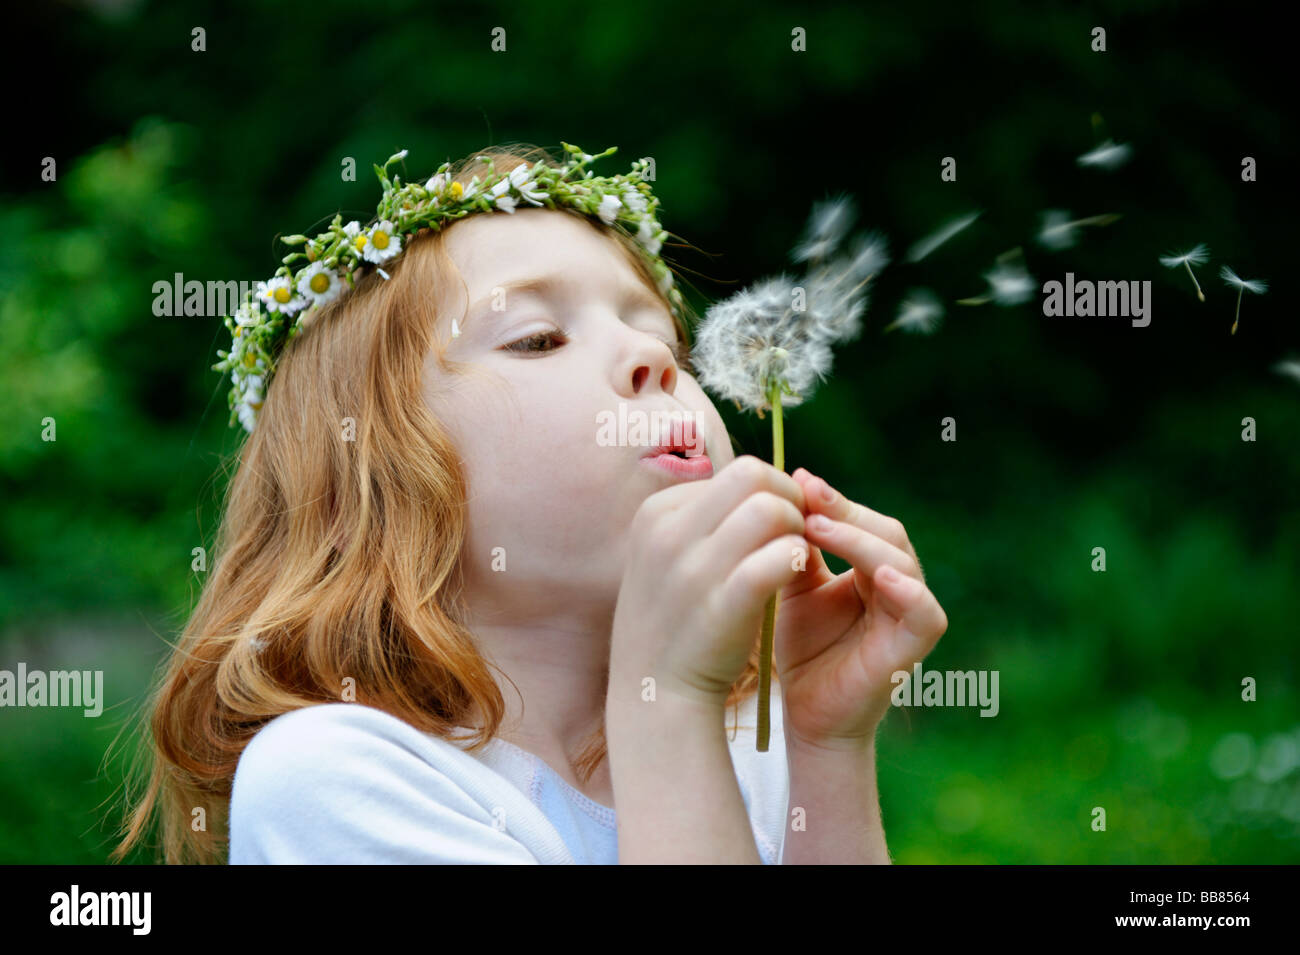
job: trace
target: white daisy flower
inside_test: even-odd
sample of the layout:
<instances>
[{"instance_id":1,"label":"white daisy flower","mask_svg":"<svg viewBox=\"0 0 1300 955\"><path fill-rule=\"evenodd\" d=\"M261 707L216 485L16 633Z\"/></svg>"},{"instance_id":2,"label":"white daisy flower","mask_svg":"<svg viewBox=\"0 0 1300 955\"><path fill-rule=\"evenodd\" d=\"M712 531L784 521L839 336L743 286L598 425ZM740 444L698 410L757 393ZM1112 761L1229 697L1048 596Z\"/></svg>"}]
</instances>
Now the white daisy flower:
<instances>
[{"instance_id":1,"label":"white daisy flower","mask_svg":"<svg viewBox=\"0 0 1300 955\"><path fill-rule=\"evenodd\" d=\"M944 315L944 308L940 299L927 289L914 289L909 291L901 304L897 318L883 330L888 332L896 328L906 332L922 334L930 334L938 328Z\"/></svg>"},{"instance_id":2,"label":"white daisy flower","mask_svg":"<svg viewBox=\"0 0 1300 955\"><path fill-rule=\"evenodd\" d=\"M547 194L542 188L535 188L537 185L533 179L527 179L517 186L517 189L524 200L534 206L541 207L545 205L544 200Z\"/></svg>"},{"instance_id":3,"label":"white daisy flower","mask_svg":"<svg viewBox=\"0 0 1300 955\"><path fill-rule=\"evenodd\" d=\"M1209 261L1209 250L1205 244L1199 244L1183 254L1173 253L1158 258L1161 264L1170 268L1185 267L1196 288L1199 300L1203 302L1206 298L1194 274L1191 269L1191 265L1202 265Z\"/></svg>"},{"instance_id":4,"label":"white daisy flower","mask_svg":"<svg viewBox=\"0 0 1300 955\"><path fill-rule=\"evenodd\" d=\"M255 299L253 301L241 303L232 317L238 326L249 327L261 324L267 318L262 311L260 302ZM239 328L235 332L238 334Z\"/></svg>"},{"instance_id":5,"label":"white daisy flower","mask_svg":"<svg viewBox=\"0 0 1300 955\"><path fill-rule=\"evenodd\" d=\"M1125 163L1131 157L1132 149L1128 144L1117 144L1109 139L1099 146L1077 158L1077 163L1082 166L1095 166L1107 169L1117 168Z\"/></svg>"},{"instance_id":6,"label":"white daisy flower","mask_svg":"<svg viewBox=\"0 0 1300 955\"><path fill-rule=\"evenodd\" d=\"M1267 291L1268 285L1264 280L1242 280L1229 266L1225 265L1221 268L1220 276L1224 282L1230 286L1238 288L1239 291L1234 321L1229 334L1235 334L1238 326L1241 300L1245 291L1249 291L1255 294L1263 294Z\"/></svg>"},{"instance_id":7,"label":"white daisy flower","mask_svg":"<svg viewBox=\"0 0 1300 955\"><path fill-rule=\"evenodd\" d=\"M608 225L613 225L618 211L623 205L622 201L615 196L611 195L604 195L597 209L597 214L602 221Z\"/></svg>"},{"instance_id":8,"label":"white daisy flower","mask_svg":"<svg viewBox=\"0 0 1300 955\"><path fill-rule=\"evenodd\" d=\"M508 198L504 195L509 189L519 193L524 200L535 206L545 205L542 200L545 193L532 187L536 184L532 180L533 170L528 164L520 164L512 169L509 174L492 188L493 195L503 198ZM510 198L511 208L505 211L512 211L517 204L514 199ZM500 207L500 198L497 203Z\"/></svg>"},{"instance_id":9,"label":"white daisy flower","mask_svg":"<svg viewBox=\"0 0 1300 955\"><path fill-rule=\"evenodd\" d=\"M451 182L447 189L447 193L450 198L455 201L464 201L473 198L478 192L480 187L478 176L475 175L467 186L457 181Z\"/></svg>"},{"instance_id":10,"label":"white daisy flower","mask_svg":"<svg viewBox=\"0 0 1300 955\"><path fill-rule=\"evenodd\" d=\"M344 225L343 230L348 239L348 243L358 257L362 257L369 242L368 236L358 220L354 220Z\"/></svg>"},{"instance_id":11,"label":"white daisy flower","mask_svg":"<svg viewBox=\"0 0 1300 955\"><path fill-rule=\"evenodd\" d=\"M664 295L667 296L672 288L674 280L671 271L665 267L658 279L656 284L659 292Z\"/></svg>"},{"instance_id":12,"label":"white daisy flower","mask_svg":"<svg viewBox=\"0 0 1300 955\"><path fill-rule=\"evenodd\" d=\"M362 255L366 261L377 264L386 261L401 252L401 236L393 232L393 224L388 220L383 220L369 230L364 251Z\"/></svg>"},{"instance_id":13,"label":"white daisy flower","mask_svg":"<svg viewBox=\"0 0 1300 955\"><path fill-rule=\"evenodd\" d=\"M277 311L290 317L306 305L306 299L294 295L291 276L277 276L266 282L259 282L257 293L259 302L270 311Z\"/></svg>"},{"instance_id":14,"label":"white daisy flower","mask_svg":"<svg viewBox=\"0 0 1300 955\"><path fill-rule=\"evenodd\" d=\"M238 418L243 427L250 433L254 430L257 416L264 402L263 393L264 380L262 376L256 375L250 375L243 379L241 387L241 394L236 406Z\"/></svg>"},{"instance_id":15,"label":"white daisy flower","mask_svg":"<svg viewBox=\"0 0 1300 955\"><path fill-rule=\"evenodd\" d=\"M326 268L323 262L318 261L311 264L299 277L297 285L299 292L315 306L321 306L332 300L341 293L343 286L336 272Z\"/></svg>"},{"instance_id":16,"label":"white daisy flower","mask_svg":"<svg viewBox=\"0 0 1300 955\"><path fill-rule=\"evenodd\" d=\"M667 233L661 230L658 222L648 216L641 219L636 238L651 255L657 255L662 247L663 238Z\"/></svg>"},{"instance_id":17,"label":"white daisy flower","mask_svg":"<svg viewBox=\"0 0 1300 955\"><path fill-rule=\"evenodd\" d=\"M490 190L497 208L512 215L517 205L517 201L509 194L510 190L527 179L527 167L523 165L518 165L508 175L500 179Z\"/></svg>"},{"instance_id":18,"label":"white daisy flower","mask_svg":"<svg viewBox=\"0 0 1300 955\"><path fill-rule=\"evenodd\" d=\"M648 208L648 203L644 196L636 189L630 187L623 193L623 201L628 209L636 213L645 213Z\"/></svg>"}]
</instances>

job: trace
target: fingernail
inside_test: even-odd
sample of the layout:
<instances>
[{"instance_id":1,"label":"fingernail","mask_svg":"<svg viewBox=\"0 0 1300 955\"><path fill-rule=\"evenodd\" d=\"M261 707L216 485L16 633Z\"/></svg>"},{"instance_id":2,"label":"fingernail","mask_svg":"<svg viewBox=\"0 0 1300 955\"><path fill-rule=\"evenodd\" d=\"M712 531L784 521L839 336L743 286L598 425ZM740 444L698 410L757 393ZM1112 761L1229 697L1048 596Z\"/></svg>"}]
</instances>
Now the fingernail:
<instances>
[{"instance_id":1,"label":"fingernail","mask_svg":"<svg viewBox=\"0 0 1300 955\"><path fill-rule=\"evenodd\" d=\"M801 474L808 476L809 474L805 468L801 467L792 472L792 478L798 479Z\"/></svg>"},{"instance_id":2,"label":"fingernail","mask_svg":"<svg viewBox=\"0 0 1300 955\"><path fill-rule=\"evenodd\" d=\"M901 579L901 575L893 568L889 566L885 566L882 571L882 575L885 580L890 583L896 583Z\"/></svg>"},{"instance_id":3,"label":"fingernail","mask_svg":"<svg viewBox=\"0 0 1300 955\"><path fill-rule=\"evenodd\" d=\"M830 519L823 515L819 514L813 514L806 519L806 527L814 531L818 531L825 532L830 530L832 523Z\"/></svg>"},{"instance_id":4,"label":"fingernail","mask_svg":"<svg viewBox=\"0 0 1300 955\"><path fill-rule=\"evenodd\" d=\"M836 499L836 491L822 478L822 484L821 497L825 502L830 503Z\"/></svg>"}]
</instances>

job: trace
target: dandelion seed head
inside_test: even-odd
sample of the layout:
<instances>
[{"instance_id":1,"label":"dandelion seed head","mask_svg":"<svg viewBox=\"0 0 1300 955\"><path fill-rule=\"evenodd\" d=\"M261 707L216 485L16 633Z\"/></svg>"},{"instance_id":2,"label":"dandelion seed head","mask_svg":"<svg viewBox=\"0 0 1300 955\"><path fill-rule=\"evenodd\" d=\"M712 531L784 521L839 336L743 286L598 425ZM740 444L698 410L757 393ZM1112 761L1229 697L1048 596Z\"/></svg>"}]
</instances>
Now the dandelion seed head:
<instances>
[{"instance_id":1,"label":"dandelion seed head","mask_svg":"<svg viewBox=\"0 0 1300 955\"><path fill-rule=\"evenodd\" d=\"M1177 268L1186 265L1203 265L1209 260L1209 248L1204 244L1198 244L1187 252L1181 253L1172 253L1160 257L1159 261L1163 265L1170 268Z\"/></svg>"},{"instance_id":2,"label":"dandelion seed head","mask_svg":"<svg viewBox=\"0 0 1300 955\"><path fill-rule=\"evenodd\" d=\"M797 312L792 307L797 283L788 276L783 275L761 281L710 307L698 329L691 357L699 383L717 396L737 402L751 409L768 409L767 385L774 380L784 380L798 395L782 395L783 407L801 403L828 373L832 363L831 347L816 323L812 308Z\"/></svg>"},{"instance_id":3,"label":"dandelion seed head","mask_svg":"<svg viewBox=\"0 0 1300 955\"><path fill-rule=\"evenodd\" d=\"M852 197L843 195L815 204L806 229L804 237L794 251L792 257L795 262L824 259L833 254L848 231L856 216L856 208Z\"/></svg>"},{"instance_id":4,"label":"dandelion seed head","mask_svg":"<svg viewBox=\"0 0 1300 955\"><path fill-rule=\"evenodd\" d=\"M1230 286L1249 291L1255 294L1264 294L1269 286L1265 280L1244 280L1225 264L1220 271L1220 276L1224 282Z\"/></svg>"},{"instance_id":5,"label":"dandelion seed head","mask_svg":"<svg viewBox=\"0 0 1300 955\"><path fill-rule=\"evenodd\" d=\"M1078 157L1076 162L1082 166L1095 166L1107 169L1114 169L1124 164L1131 157L1132 147L1126 144L1117 144L1109 139L1096 148Z\"/></svg>"}]
</instances>

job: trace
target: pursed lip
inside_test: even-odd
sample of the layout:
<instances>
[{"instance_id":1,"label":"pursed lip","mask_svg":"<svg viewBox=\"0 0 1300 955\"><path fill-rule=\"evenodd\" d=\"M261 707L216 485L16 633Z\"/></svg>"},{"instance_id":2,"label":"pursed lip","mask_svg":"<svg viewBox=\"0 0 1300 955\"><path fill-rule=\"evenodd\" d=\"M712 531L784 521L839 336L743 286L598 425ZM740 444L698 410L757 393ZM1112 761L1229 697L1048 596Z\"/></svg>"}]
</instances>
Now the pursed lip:
<instances>
[{"instance_id":1,"label":"pursed lip","mask_svg":"<svg viewBox=\"0 0 1300 955\"><path fill-rule=\"evenodd\" d=\"M679 413L673 413L665 434L655 435L657 443L645 451L643 458L652 457L667 454L675 456L679 454L687 459L707 455L707 447L706 442L695 421L691 418L676 417Z\"/></svg>"}]
</instances>

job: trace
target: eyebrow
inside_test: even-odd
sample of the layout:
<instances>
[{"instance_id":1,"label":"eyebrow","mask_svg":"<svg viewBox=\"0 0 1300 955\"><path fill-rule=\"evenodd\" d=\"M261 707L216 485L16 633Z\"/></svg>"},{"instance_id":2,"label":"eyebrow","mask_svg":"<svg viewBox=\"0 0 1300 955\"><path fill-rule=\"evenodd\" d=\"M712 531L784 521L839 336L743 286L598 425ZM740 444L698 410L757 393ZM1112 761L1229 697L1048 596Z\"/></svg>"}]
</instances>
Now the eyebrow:
<instances>
[{"instance_id":1,"label":"eyebrow","mask_svg":"<svg viewBox=\"0 0 1300 955\"><path fill-rule=\"evenodd\" d=\"M493 292L481 299L468 309L465 316L465 324L468 325L472 319L483 311L497 289L507 293L514 291L529 294L544 295L555 290L576 287L579 283L571 279L562 277L560 273L552 273L544 275L507 282L493 287ZM630 305L667 311L665 303L641 282L622 286L622 302Z\"/></svg>"}]
</instances>

